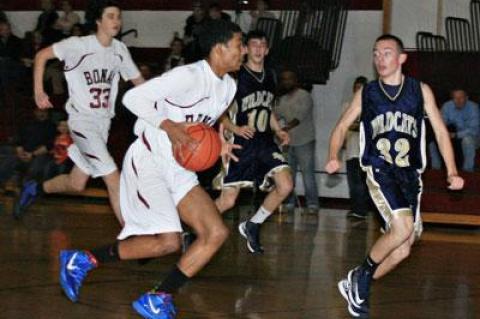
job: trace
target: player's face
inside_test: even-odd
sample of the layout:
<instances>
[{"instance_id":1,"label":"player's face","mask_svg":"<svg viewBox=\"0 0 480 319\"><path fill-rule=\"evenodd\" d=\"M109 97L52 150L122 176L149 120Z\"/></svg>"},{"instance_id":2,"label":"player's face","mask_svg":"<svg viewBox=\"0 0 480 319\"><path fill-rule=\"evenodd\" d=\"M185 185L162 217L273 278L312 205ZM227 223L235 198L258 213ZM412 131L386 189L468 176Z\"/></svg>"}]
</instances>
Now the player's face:
<instances>
[{"instance_id":1,"label":"player's face","mask_svg":"<svg viewBox=\"0 0 480 319\"><path fill-rule=\"evenodd\" d=\"M253 38L255 39L250 39L247 44L248 61L249 60L258 64L263 62L265 58L269 51L268 46L266 39L257 39Z\"/></svg>"},{"instance_id":2,"label":"player's face","mask_svg":"<svg viewBox=\"0 0 480 319\"><path fill-rule=\"evenodd\" d=\"M96 21L97 25L97 31L104 33L112 37L116 36L120 30L122 22L120 9L116 7L108 7L103 10L101 19Z\"/></svg>"},{"instance_id":3,"label":"player's face","mask_svg":"<svg viewBox=\"0 0 480 319\"><path fill-rule=\"evenodd\" d=\"M406 58L406 54L400 52L396 42L393 40L381 40L376 43L373 52L373 57L375 66L379 76L384 78L394 74L401 70L401 65L405 62Z\"/></svg>"},{"instance_id":4,"label":"player's face","mask_svg":"<svg viewBox=\"0 0 480 319\"><path fill-rule=\"evenodd\" d=\"M242 33L234 33L234 36L228 41L226 45L221 45L222 54L222 58L228 72L239 70L241 65L242 65L244 56L246 52L242 42Z\"/></svg>"}]
</instances>

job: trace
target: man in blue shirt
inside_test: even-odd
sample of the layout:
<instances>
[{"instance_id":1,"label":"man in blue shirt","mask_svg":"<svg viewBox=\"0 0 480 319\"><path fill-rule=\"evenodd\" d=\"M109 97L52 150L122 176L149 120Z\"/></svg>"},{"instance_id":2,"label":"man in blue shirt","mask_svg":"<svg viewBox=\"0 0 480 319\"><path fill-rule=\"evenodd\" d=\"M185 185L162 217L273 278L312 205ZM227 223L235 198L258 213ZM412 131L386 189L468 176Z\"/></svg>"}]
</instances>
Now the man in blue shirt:
<instances>
[{"instance_id":1,"label":"man in blue shirt","mask_svg":"<svg viewBox=\"0 0 480 319\"><path fill-rule=\"evenodd\" d=\"M443 106L441 111L444 122L450 129L450 127L455 131L450 133L451 138L454 138L460 140L463 154L463 171L474 171L474 166L475 154L479 132L480 119L478 105L468 99L467 93L462 89L454 89L451 94L452 100L446 102ZM430 146L430 152L432 160L432 168L436 169L440 169L441 163L437 147L433 142Z\"/></svg>"}]
</instances>

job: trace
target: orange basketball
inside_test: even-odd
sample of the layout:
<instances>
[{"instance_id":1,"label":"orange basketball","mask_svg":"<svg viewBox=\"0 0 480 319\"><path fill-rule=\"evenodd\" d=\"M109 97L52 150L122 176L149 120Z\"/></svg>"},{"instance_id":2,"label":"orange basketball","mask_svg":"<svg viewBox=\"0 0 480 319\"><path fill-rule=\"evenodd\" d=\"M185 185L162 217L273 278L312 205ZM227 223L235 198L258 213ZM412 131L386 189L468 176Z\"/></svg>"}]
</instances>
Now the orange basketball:
<instances>
[{"instance_id":1,"label":"orange basketball","mask_svg":"<svg viewBox=\"0 0 480 319\"><path fill-rule=\"evenodd\" d=\"M187 134L199 143L194 150L192 150L186 146L178 147L174 147L174 154L175 158L180 165L189 170L197 172L205 170L213 166L219 158L221 150L221 141L218 132L213 128L204 124L197 124L187 127Z\"/></svg>"}]
</instances>

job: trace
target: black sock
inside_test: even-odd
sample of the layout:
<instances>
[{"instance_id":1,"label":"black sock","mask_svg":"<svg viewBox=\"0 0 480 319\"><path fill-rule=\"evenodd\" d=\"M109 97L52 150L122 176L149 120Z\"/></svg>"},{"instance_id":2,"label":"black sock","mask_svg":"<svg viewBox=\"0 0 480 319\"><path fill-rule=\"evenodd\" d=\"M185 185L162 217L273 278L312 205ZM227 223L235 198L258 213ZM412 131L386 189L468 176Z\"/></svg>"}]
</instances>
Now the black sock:
<instances>
[{"instance_id":1,"label":"black sock","mask_svg":"<svg viewBox=\"0 0 480 319\"><path fill-rule=\"evenodd\" d=\"M377 263L368 255L364 262L363 263L360 268L361 268L362 272L370 279L372 278L379 264Z\"/></svg>"},{"instance_id":2,"label":"black sock","mask_svg":"<svg viewBox=\"0 0 480 319\"><path fill-rule=\"evenodd\" d=\"M120 259L118 249L118 241L114 243L114 244L94 249L89 252L96 258L96 260L100 263L113 262L121 260Z\"/></svg>"},{"instance_id":3,"label":"black sock","mask_svg":"<svg viewBox=\"0 0 480 319\"><path fill-rule=\"evenodd\" d=\"M45 192L43 186L43 182L39 182L38 184L37 182L37 188L36 188L38 196L41 196L45 194Z\"/></svg>"},{"instance_id":4,"label":"black sock","mask_svg":"<svg viewBox=\"0 0 480 319\"><path fill-rule=\"evenodd\" d=\"M170 272L164 280L159 285L155 286L154 291L157 292L163 292L170 293L170 294L175 292L186 283L189 279L178 267L179 266L175 265L174 269Z\"/></svg>"}]
</instances>

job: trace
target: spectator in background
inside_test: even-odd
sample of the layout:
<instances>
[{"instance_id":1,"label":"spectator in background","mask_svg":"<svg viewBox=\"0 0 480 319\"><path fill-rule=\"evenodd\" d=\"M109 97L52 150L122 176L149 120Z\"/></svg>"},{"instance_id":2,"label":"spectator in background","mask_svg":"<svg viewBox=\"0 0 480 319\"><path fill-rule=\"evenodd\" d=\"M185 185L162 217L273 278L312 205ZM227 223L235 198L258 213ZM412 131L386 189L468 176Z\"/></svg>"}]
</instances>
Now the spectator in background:
<instances>
[{"instance_id":1,"label":"spectator in background","mask_svg":"<svg viewBox=\"0 0 480 319\"><path fill-rule=\"evenodd\" d=\"M85 34L85 33L83 25L79 23L72 25L71 34L71 36L78 36L78 37L86 35Z\"/></svg>"},{"instance_id":2,"label":"spectator in background","mask_svg":"<svg viewBox=\"0 0 480 319\"><path fill-rule=\"evenodd\" d=\"M10 23L6 21L0 21L0 87L6 87L10 83L18 78L21 72L21 60L20 60L22 53L22 42L19 38L12 34L11 29Z\"/></svg>"},{"instance_id":3,"label":"spectator in background","mask_svg":"<svg viewBox=\"0 0 480 319\"><path fill-rule=\"evenodd\" d=\"M205 10L201 2L202 1L194 1L192 6L193 12L186 20L186 24L184 28L184 39L187 44L197 38L200 31L200 27L205 23L207 19Z\"/></svg>"},{"instance_id":4,"label":"spectator in background","mask_svg":"<svg viewBox=\"0 0 480 319\"><path fill-rule=\"evenodd\" d=\"M211 3L208 10L208 17L213 20L220 19L222 19L226 21L231 21L231 19L230 15L222 11L222 8L219 3L215 2Z\"/></svg>"},{"instance_id":5,"label":"spectator in background","mask_svg":"<svg viewBox=\"0 0 480 319\"><path fill-rule=\"evenodd\" d=\"M279 100L278 105L275 111L285 121L285 126L283 129L289 133L290 139L288 150L288 163L295 175L299 166L302 174L305 192L306 202L309 212L314 213L318 212L319 207L318 196L318 190L315 178L315 128L313 122L313 101L309 92L301 88L298 81L297 74L291 70L284 70L280 76L280 87L284 94ZM288 211L293 211L295 204L295 199L294 195L290 195L287 201L286 207Z\"/></svg>"},{"instance_id":6,"label":"spectator in background","mask_svg":"<svg viewBox=\"0 0 480 319\"><path fill-rule=\"evenodd\" d=\"M184 55L186 63L191 63L202 59L201 50L198 43L198 37L206 21L208 20L205 9L200 1L194 1L193 4L193 13L187 18L186 23L184 30L184 42L185 46Z\"/></svg>"},{"instance_id":7,"label":"spectator in background","mask_svg":"<svg viewBox=\"0 0 480 319\"><path fill-rule=\"evenodd\" d=\"M8 22L8 19L4 11L2 10L0 10L0 22Z\"/></svg>"},{"instance_id":8,"label":"spectator in background","mask_svg":"<svg viewBox=\"0 0 480 319\"><path fill-rule=\"evenodd\" d=\"M23 50L22 54L21 59L25 67L31 71L32 69L35 55L42 47L43 40L40 31L33 31L31 32L27 32L24 39Z\"/></svg>"},{"instance_id":9,"label":"spectator in background","mask_svg":"<svg viewBox=\"0 0 480 319\"><path fill-rule=\"evenodd\" d=\"M69 132L68 122L65 116L58 121L57 126L57 135L54 141L52 150L51 150L48 162L46 165L44 173L43 180L48 180L58 175L63 174L67 174L71 170L73 166L73 162L69 159L68 154L68 148L73 142Z\"/></svg>"},{"instance_id":10,"label":"spectator in background","mask_svg":"<svg viewBox=\"0 0 480 319\"><path fill-rule=\"evenodd\" d=\"M153 74L151 68L148 64L144 63L140 63L139 65L138 63L138 68L143 79L148 80L152 78L153 76Z\"/></svg>"},{"instance_id":11,"label":"spectator in background","mask_svg":"<svg viewBox=\"0 0 480 319\"><path fill-rule=\"evenodd\" d=\"M42 33L48 27L46 26L50 26L57 21L59 17L53 4L51 0L40 0L42 11L40 15L37 19L37 24L35 30L35 31L39 31Z\"/></svg>"},{"instance_id":12,"label":"spectator in background","mask_svg":"<svg viewBox=\"0 0 480 319\"><path fill-rule=\"evenodd\" d=\"M182 55L184 43L182 39L175 36L171 42L170 44L171 52L169 56L167 57L164 68L164 71L167 71L174 68L174 67L184 65L185 61Z\"/></svg>"},{"instance_id":13,"label":"spectator in background","mask_svg":"<svg viewBox=\"0 0 480 319\"><path fill-rule=\"evenodd\" d=\"M17 135L16 142L16 156L3 163L0 167L0 182L5 182L14 175L15 171L19 171L27 179L33 179L40 180L43 178L45 166L49 158L48 153L52 146L56 129L54 124L49 120L48 111L44 110L34 109L34 121L21 127Z\"/></svg>"},{"instance_id":14,"label":"spectator in background","mask_svg":"<svg viewBox=\"0 0 480 319\"><path fill-rule=\"evenodd\" d=\"M71 4L70 1L65 0L61 2L61 8L64 13L63 14L58 20L57 24L65 36L67 36L71 35L71 33L73 26L80 23L80 18L78 14L74 12Z\"/></svg>"},{"instance_id":15,"label":"spectator in background","mask_svg":"<svg viewBox=\"0 0 480 319\"><path fill-rule=\"evenodd\" d=\"M443 119L450 132L450 137L457 140L461 146L463 158L463 170L470 172L474 170L474 166L477 143L479 136L479 130L480 122L478 105L468 99L468 96L465 90L458 88L451 91L451 95L452 99L443 104L441 112ZM439 152L435 142L429 145L433 169L440 169L441 163Z\"/></svg>"},{"instance_id":16,"label":"spectator in background","mask_svg":"<svg viewBox=\"0 0 480 319\"><path fill-rule=\"evenodd\" d=\"M361 169L359 159L359 153L360 149L359 144L359 117L349 128L346 137L345 147L347 178L348 183L351 208L348 216L361 219L365 219L370 208L370 197L366 182L366 173ZM360 76L355 79L353 86L353 92L354 94L364 86L368 82L367 78L363 76ZM344 111L350 106L350 102L345 102L342 112Z\"/></svg>"},{"instance_id":17,"label":"spectator in background","mask_svg":"<svg viewBox=\"0 0 480 319\"><path fill-rule=\"evenodd\" d=\"M270 11L268 11L269 6L269 2L266 0L256 0L256 9L249 12L242 12L238 18L238 23L242 30L242 32L247 33L252 30L256 30L257 23L259 18L270 18L274 19L275 15Z\"/></svg>"}]
</instances>

